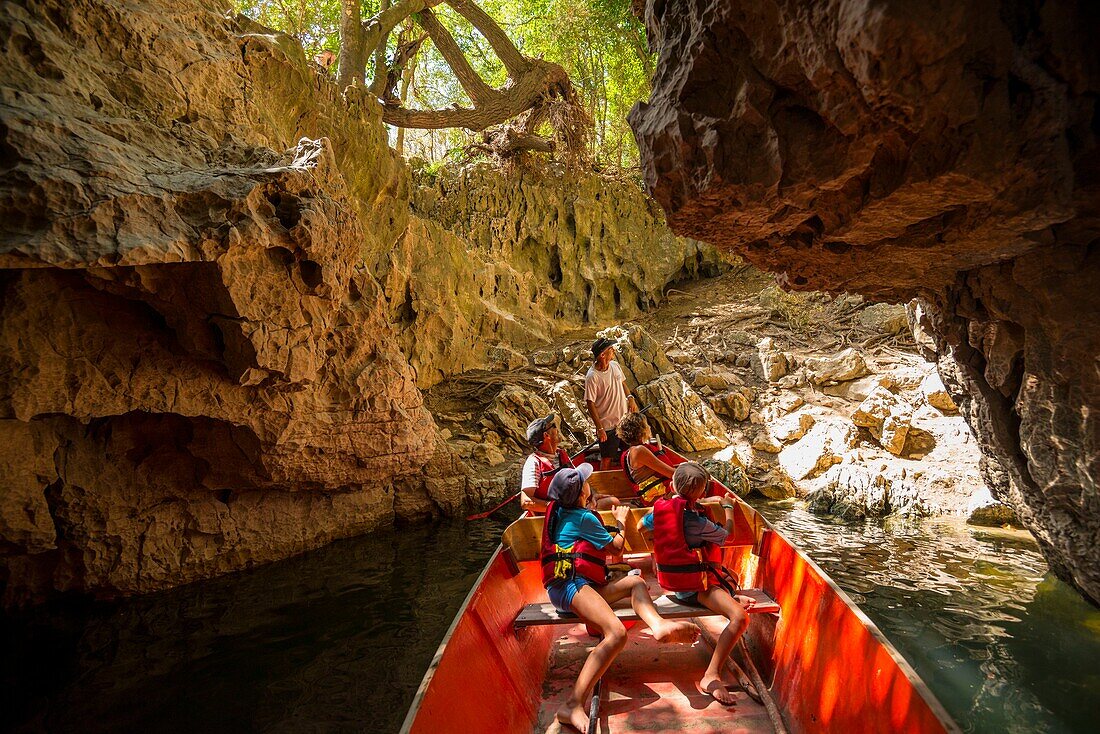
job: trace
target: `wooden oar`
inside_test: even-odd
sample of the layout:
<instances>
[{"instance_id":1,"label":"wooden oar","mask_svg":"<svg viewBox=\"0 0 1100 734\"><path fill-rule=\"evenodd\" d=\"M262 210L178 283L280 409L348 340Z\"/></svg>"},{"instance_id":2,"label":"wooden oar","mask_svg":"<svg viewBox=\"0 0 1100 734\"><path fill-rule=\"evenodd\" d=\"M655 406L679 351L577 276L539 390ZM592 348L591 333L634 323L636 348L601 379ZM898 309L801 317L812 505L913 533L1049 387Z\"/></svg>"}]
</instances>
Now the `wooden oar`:
<instances>
[{"instance_id":1,"label":"wooden oar","mask_svg":"<svg viewBox=\"0 0 1100 734\"><path fill-rule=\"evenodd\" d=\"M501 509L520 496L521 492L516 492L498 505L489 510L468 516L465 520L469 521L478 520L486 518Z\"/></svg>"}]
</instances>

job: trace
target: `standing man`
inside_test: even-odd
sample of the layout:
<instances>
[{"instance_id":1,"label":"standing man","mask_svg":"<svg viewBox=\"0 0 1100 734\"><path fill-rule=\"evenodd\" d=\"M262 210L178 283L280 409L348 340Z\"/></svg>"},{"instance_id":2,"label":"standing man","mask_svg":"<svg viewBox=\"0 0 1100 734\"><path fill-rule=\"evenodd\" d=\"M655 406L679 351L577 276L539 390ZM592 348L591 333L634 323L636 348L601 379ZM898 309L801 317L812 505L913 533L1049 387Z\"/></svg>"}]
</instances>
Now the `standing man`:
<instances>
[{"instance_id":1,"label":"standing man","mask_svg":"<svg viewBox=\"0 0 1100 734\"><path fill-rule=\"evenodd\" d=\"M621 418L628 412L638 412L634 397L627 387L624 374L614 358L614 340L602 337L597 339L592 346L594 365L586 373L584 397L588 411L596 427L600 448L600 470L611 469L612 459L619 456L621 448L615 429Z\"/></svg>"}]
</instances>

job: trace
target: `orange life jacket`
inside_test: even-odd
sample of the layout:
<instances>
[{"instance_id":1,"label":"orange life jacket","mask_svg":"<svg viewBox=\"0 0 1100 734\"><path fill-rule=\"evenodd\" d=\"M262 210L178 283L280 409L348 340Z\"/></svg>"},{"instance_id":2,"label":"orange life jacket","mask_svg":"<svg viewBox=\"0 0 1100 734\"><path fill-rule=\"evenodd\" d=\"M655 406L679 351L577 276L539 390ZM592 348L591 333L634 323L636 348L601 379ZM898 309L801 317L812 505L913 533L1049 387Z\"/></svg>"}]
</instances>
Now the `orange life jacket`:
<instances>
[{"instance_id":1,"label":"orange life jacket","mask_svg":"<svg viewBox=\"0 0 1100 734\"><path fill-rule=\"evenodd\" d=\"M551 502L547 507L544 521L540 553L543 585L547 586L554 582L580 576L597 585L603 585L607 582L606 551L583 539L576 540L568 550L558 545L554 540L555 527L558 519L556 513L558 506L556 502Z\"/></svg>"},{"instance_id":2,"label":"orange life jacket","mask_svg":"<svg viewBox=\"0 0 1100 734\"><path fill-rule=\"evenodd\" d=\"M704 543L701 548L692 548L688 546L684 531L684 514L689 501L678 495L656 500L653 511L654 521L654 556L658 583L666 590L683 592L702 591L717 585L726 585L720 575L722 552L720 547L712 543Z\"/></svg>"},{"instance_id":3,"label":"orange life jacket","mask_svg":"<svg viewBox=\"0 0 1100 734\"><path fill-rule=\"evenodd\" d=\"M671 481L659 476L648 477L640 482L636 480L628 462L628 454L631 447L622 452L620 458L620 464L639 499L644 506L652 506L660 498L670 493L671 489ZM653 454L658 455L658 448L643 443Z\"/></svg>"}]
</instances>

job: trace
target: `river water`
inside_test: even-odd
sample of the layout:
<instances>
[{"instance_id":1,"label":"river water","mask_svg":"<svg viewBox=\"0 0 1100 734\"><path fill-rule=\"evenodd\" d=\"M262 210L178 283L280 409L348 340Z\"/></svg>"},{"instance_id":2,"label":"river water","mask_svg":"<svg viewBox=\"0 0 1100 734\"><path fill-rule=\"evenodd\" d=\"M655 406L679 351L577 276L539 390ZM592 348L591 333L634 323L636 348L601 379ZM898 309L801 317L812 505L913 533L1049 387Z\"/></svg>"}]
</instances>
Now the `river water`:
<instances>
[{"instance_id":1,"label":"river water","mask_svg":"<svg viewBox=\"0 0 1100 734\"><path fill-rule=\"evenodd\" d=\"M63 602L23 616L0 617L0 730L66 732L396 732L442 636L497 542L506 517L476 523L453 522L386 532L341 542L280 563L156 595L114 603ZM759 507L775 525L809 552L864 609L920 673L967 732L1097 732L1100 709L1100 613L1051 576L1033 542L1022 535L972 529L946 522L838 524L817 518L792 504Z\"/></svg>"}]
</instances>

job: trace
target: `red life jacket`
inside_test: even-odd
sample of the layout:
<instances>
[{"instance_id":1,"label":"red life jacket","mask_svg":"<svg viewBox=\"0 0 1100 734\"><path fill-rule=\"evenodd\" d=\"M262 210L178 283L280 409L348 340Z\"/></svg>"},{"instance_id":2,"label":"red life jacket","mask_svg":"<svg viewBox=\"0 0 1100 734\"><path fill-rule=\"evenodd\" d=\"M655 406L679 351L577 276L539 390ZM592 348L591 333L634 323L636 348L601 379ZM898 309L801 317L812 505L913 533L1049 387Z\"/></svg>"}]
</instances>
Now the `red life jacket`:
<instances>
[{"instance_id":1,"label":"red life jacket","mask_svg":"<svg viewBox=\"0 0 1100 734\"><path fill-rule=\"evenodd\" d=\"M540 555L543 585L547 586L556 581L573 578L578 575L597 585L606 584L606 549L598 548L588 540L577 539L568 550L554 543L554 532L557 521L556 512L558 506L556 502L552 502L547 506L543 527Z\"/></svg>"},{"instance_id":2,"label":"red life jacket","mask_svg":"<svg viewBox=\"0 0 1100 734\"><path fill-rule=\"evenodd\" d=\"M549 501L548 490L554 475L561 468L574 466L564 449L558 448L558 455L559 466L555 467L552 461L536 452L532 453L537 463L539 480L534 493L535 498L544 502Z\"/></svg>"},{"instance_id":3,"label":"red life jacket","mask_svg":"<svg viewBox=\"0 0 1100 734\"><path fill-rule=\"evenodd\" d=\"M702 591L714 586L725 585L717 571L721 568L722 552L720 547L712 543L704 543L702 548L689 548L684 531L684 512L688 507L688 501L679 495L658 499L654 506L654 556L658 583L666 590L683 592Z\"/></svg>"},{"instance_id":4,"label":"red life jacket","mask_svg":"<svg viewBox=\"0 0 1100 734\"><path fill-rule=\"evenodd\" d=\"M641 502L645 506L652 506L660 498L667 495L671 492L671 481L657 475L643 479L640 484L635 478L629 464L627 456L631 447L622 452L620 458L620 464L630 483ZM656 455L656 449L645 445Z\"/></svg>"}]
</instances>

